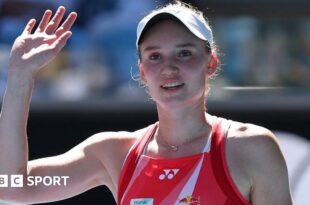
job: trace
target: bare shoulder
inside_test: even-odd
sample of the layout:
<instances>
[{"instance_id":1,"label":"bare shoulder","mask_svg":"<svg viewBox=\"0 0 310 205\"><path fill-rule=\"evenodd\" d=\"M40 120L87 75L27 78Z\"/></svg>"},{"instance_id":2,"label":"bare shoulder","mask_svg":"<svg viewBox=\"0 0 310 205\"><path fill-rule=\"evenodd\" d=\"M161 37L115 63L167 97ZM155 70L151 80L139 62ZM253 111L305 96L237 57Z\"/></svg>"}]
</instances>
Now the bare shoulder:
<instances>
[{"instance_id":1,"label":"bare shoulder","mask_svg":"<svg viewBox=\"0 0 310 205\"><path fill-rule=\"evenodd\" d=\"M92 146L93 149L102 148L101 146L117 148L123 149L121 148L131 147L132 144L143 134L146 129L147 128L144 128L133 132L124 131L110 132L103 132L97 133L91 136L87 139L86 138L85 142L88 146Z\"/></svg>"},{"instance_id":2,"label":"bare shoulder","mask_svg":"<svg viewBox=\"0 0 310 205\"><path fill-rule=\"evenodd\" d=\"M255 173L262 169L266 167L271 168L271 167L267 165L272 165L272 167L276 167L279 169L285 168L285 164L283 155L276 137L271 131L263 127L253 124L236 122L232 122L228 137L227 145L230 150L239 150L234 152L238 155L239 159L242 159L247 165L247 172ZM261 166L266 165L268 166Z\"/></svg>"},{"instance_id":3,"label":"bare shoulder","mask_svg":"<svg viewBox=\"0 0 310 205\"><path fill-rule=\"evenodd\" d=\"M110 177L111 180L108 186L115 196L116 192L118 181L124 161L130 149L137 140L142 137L145 132L148 128L144 128L133 132L122 131L116 132L104 132L98 133L92 136L85 140L82 144L84 143L83 147L84 151L88 155L90 155L103 166Z\"/></svg>"},{"instance_id":4,"label":"bare shoulder","mask_svg":"<svg viewBox=\"0 0 310 205\"><path fill-rule=\"evenodd\" d=\"M103 132L95 134L91 136L83 142L86 144L84 145L85 149L87 149L99 158L104 160L108 160L110 159L114 160L121 159L125 157L129 150L137 140L139 138L143 135L147 128L143 128L132 132L125 131L111 132Z\"/></svg>"},{"instance_id":5,"label":"bare shoulder","mask_svg":"<svg viewBox=\"0 0 310 205\"><path fill-rule=\"evenodd\" d=\"M246 187L248 199L251 199L253 204L291 204L288 175L286 163L277 139L275 135L269 130L263 127L257 125L237 122L232 122L228 135L227 146L227 154L228 164L231 170L233 177L237 183L241 184L241 188Z\"/></svg>"},{"instance_id":6,"label":"bare shoulder","mask_svg":"<svg viewBox=\"0 0 310 205\"><path fill-rule=\"evenodd\" d=\"M268 129L260 126L248 123L242 123L233 121L231 125L228 135L228 146L232 146L234 148L238 148L242 154L244 154L246 158L253 160L257 162L267 162L271 160L282 161L283 159L282 153L277 139L275 135Z\"/></svg>"},{"instance_id":7,"label":"bare shoulder","mask_svg":"<svg viewBox=\"0 0 310 205\"><path fill-rule=\"evenodd\" d=\"M230 133L235 134L239 137L244 138L252 137L253 138L261 136L261 137L274 138L274 137L271 131L268 129L264 127L249 123L245 123L234 121L232 121L230 129ZM232 136L231 134L230 136Z\"/></svg>"}]
</instances>

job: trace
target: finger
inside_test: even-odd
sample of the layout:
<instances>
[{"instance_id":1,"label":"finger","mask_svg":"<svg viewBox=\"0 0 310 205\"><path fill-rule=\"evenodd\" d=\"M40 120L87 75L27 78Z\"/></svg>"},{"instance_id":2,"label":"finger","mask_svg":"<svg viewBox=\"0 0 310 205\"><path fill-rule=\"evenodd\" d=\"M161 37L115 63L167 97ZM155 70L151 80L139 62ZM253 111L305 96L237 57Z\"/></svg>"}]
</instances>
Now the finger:
<instances>
[{"instance_id":1,"label":"finger","mask_svg":"<svg viewBox=\"0 0 310 205\"><path fill-rule=\"evenodd\" d=\"M65 12L65 7L61 6L60 6L57 11L53 18L52 19L48 24L45 30L46 33L48 34L52 34L56 30L60 23L62 19Z\"/></svg>"},{"instance_id":2,"label":"finger","mask_svg":"<svg viewBox=\"0 0 310 205\"><path fill-rule=\"evenodd\" d=\"M44 14L38 27L35 32L37 33L38 32L42 32L46 29L46 25L47 26L50 19L52 15L52 11L50 10L46 10Z\"/></svg>"},{"instance_id":3,"label":"finger","mask_svg":"<svg viewBox=\"0 0 310 205\"><path fill-rule=\"evenodd\" d=\"M71 29L71 28L77 17L77 13L75 12L71 12L65 21L57 30L55 34L58 36L60 36L65 32Z\"/></svg>"},{"instance_id":4,"label":"finger","mask_svg":"<svg viewBox=\"0 0 310 205\"><path fill-rule=\"evenodd\" d=\"M51 46L51 50L55 53L56 53L60 52L62 48L66 45L67 40L69 39L72 34L72 32L71 31L67 31L61 35Z\"/></svg>"},{"instance_id":5,"label":"finger","mask_svg":"<svg viewBox=\"0 0 310 205\"><path fill-rule=\"evenodd\" d=\"M36 21L35 19L30 19L32 20L29 20L27 24L22 33L22 35L26 35L31 34L33 28L34 28Z\"/></svg>"},{"instance_id":6,"label":"finger","mask_svg":"<svg viewBox=\"0 0 310 205\"><path fill-rule=\"evenodd\" d=\"M71 12L64 23L63 23L61 27L62 27L66 30L68 31L68 29L69 31L75 21L77 17L77 13L75 12Z\"/></svg>"}]
</instances>

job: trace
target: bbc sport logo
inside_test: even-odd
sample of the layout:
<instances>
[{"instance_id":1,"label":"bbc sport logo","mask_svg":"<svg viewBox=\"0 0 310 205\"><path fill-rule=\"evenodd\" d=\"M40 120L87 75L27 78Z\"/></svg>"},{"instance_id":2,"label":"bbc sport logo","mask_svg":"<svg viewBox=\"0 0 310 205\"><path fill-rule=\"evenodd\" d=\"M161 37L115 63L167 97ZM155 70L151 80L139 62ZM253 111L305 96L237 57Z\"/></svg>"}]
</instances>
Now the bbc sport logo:
<instances>
[{"instance_id":1,"label":"bbc sport logo","mask_svg":"<svg viewBox=\"0 0 310 205\"><path fill-rule=\"evenodd\" d=\"M69 178L69 176L27 176L26 181L24 181L24 179L23 175L0 175L0 188L3 187L23 187L25 182L27 186L37 186L41 185L46 186L67 186L67 182Z\"/></svg>"}]
</instances>

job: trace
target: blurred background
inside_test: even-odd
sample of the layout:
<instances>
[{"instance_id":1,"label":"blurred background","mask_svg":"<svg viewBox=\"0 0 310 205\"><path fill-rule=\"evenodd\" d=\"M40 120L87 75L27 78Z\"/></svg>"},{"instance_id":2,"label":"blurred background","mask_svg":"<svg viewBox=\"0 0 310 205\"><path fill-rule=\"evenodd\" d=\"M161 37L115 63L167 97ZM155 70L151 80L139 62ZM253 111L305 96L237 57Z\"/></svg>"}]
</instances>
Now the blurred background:
<instances>
[{"instance_id":1,"label":"blurred background","mask_svg":"<svg viewBox=\"0 0 310 205\"><path fill-rule=\"evenodd\" d=\"M135 43L136 27L140 19L151 10L170 1L167 0L87 0L39 0L0 0L0 96L3 96L7 77L7 68L10 49L15 39L22 31L27 21L31 18L40 19L45 9L56 10L59 5L65 5L68 11L77 11L78 17L77 22L73 28L73 35L65 48L40 74L34 91L29 121L29 142L31 159L63 153L89 136L99 131L127 130L131 131L140 128L156 121L157 117L154 103L135 79L138 73ZM310 203L309 189L310 185L310 71L310 0L254 0L250 1L240 0L231 1L225 0L213 0L203 1L193 0L188 2L204 11L211 24L219 51L222 65L220 75L211 82L211 91L208 97L207 108L210 113L232 119L262 125L276 132L288 164L293 196L297 205ZM99 187L73 198L49 204L115 204L109 191L104 187Z\"/></svg>"}]
</instances>

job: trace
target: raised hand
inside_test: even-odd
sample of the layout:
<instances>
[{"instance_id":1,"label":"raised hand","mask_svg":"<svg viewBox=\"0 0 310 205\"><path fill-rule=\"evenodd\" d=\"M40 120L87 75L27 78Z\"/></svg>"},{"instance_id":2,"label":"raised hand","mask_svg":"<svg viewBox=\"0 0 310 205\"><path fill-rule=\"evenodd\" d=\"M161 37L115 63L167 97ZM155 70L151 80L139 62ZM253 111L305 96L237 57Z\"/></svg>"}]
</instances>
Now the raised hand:
<instances>
[{"instance_id":1,"label":"raised hand","mask_svg":"<svg viewBox=\"0 0 310 205\"><path fill-rule=\"evenodd\" d=\"M31 19L27 24L23 32L15 41L12 48L9 63L9 71L27 73L34 77L38 71L52 60L61 50L65 45L67 41L72 34L70 29L74 22L77 16L76 12L71 12L67 18L61 26L59 26L65 12L65 8L61 5L52 19L52 11L46 10L37 29L33 33L33 29L36 23L36 19Z\"/></svg>"}]
</instances>

